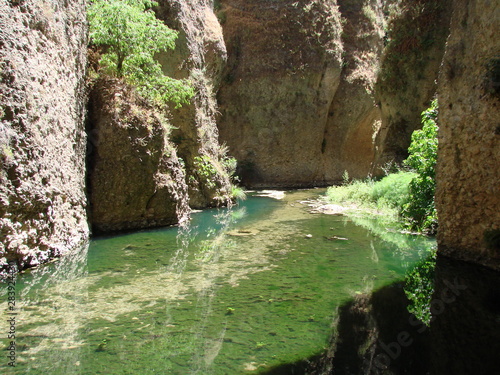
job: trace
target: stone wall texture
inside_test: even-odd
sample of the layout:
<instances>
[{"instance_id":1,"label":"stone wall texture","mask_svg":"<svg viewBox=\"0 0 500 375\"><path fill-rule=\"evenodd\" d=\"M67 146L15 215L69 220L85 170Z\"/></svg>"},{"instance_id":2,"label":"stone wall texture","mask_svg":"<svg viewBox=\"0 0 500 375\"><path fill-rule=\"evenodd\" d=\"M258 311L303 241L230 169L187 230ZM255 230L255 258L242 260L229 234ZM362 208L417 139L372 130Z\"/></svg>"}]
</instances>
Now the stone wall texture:
<instances>
[{"instance_id":1,"label":"stone wall texture","mask_svg":"<svg viewBox=\"0 0 500 375\"><path fill-rule=\"evenodd\" d=\"M295 187L329 185L340 182L345 170L353 179L382 174L382 167L389 162L399 163L406 158L412 132L421 127L420 114L429 104L437 88L436 81L448 31L449 1L423 0L413 1L409 4L376 0L337 0L263 1L221 0L217 13L223 28L228 54L228 59L218 96L221 115L219 126L221 139L239 161L239 172L245 185L252 187Z\"/></svg>"},{"instance_id":2,"label":"stone wall texture","mask_svg":"<svg viewBox=\"0 0 500 375\"><path fill-rule=\"evenodd\" d=\"M436 205L439 219L438 243L440 253L453 257L478 262L500 270L500 71L500 40L497 33L500 28L500 6L497 1L476 0L467 2L455 1L450 33L440 75L439 96L439 148L438 155Z\"/></svg>"},{"instance_id":3,"label":"stone wall texture","mask_svg":"<svg viewBox=\"0 0 500 375\"><path fill-rule=\"evenodd\" d=\"M85 166L86 138L84 126L85 105L84 82L86 63L87 29L84 0L38 0L12 1L0 0L0 240L0 268L6 269L9 262L20 269L36 265L69 250L88 237L85 189Z\"/></svg>"}]
</instances>

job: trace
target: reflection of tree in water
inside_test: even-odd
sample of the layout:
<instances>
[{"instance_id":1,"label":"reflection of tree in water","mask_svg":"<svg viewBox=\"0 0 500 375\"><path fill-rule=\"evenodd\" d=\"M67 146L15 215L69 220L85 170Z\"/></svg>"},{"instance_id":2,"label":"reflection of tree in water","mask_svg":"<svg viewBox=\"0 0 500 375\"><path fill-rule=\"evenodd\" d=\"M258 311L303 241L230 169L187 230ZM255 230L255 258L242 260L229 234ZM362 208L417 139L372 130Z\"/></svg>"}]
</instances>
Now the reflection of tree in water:
<instances>
[{"instance_id":1,"label":"reflection of tree in water","mask_svg":"<svg viewBox=\"0 0 500 375\"><path fill-rule=\"evenodd\" d=\"M191 246L201 277L201 285L194 285L197 294L196 309L199 322L192 327L193 336L191 345L193 349L190 368L194 373L207 371L217 356L222 346L226 330L227 320L222 323L220 329L215 332L208 332L211 326L210 321L214 312L213 310L218 290L222 282L226 281L226 271L221 269L227 267L221 263L227 251L237 246L235 242L226 235L230 228L246 215L245 207L219 211L214 217L214 224L210 226L202 233L196 233L196 228L192 228L193 232L188 233L188 238L192 241ZM193 240L198 237L198 241Z\"/></svg>"},{"instance_id":2,"label":"reflection of tree in water","mask_svg":"<svg viewBox=\"0 0 500 375\"><path fill-rule=\"evenodd\" d=\"M436 250L431 251L428 257L417 264L414 268L407 272L404 289L406 295L409 300L408 311L416 316L422 322L429 326L431 321L431 302L434 291L434 274L436 259Z\"/></svg>"}]
</instances>

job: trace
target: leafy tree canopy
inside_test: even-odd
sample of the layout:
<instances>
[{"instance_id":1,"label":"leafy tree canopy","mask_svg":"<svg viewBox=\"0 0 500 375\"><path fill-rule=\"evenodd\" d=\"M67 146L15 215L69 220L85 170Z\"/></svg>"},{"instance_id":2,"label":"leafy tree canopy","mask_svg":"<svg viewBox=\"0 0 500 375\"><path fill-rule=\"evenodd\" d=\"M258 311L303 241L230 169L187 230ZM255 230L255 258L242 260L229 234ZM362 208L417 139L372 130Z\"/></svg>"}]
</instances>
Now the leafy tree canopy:
<instances>
[{"instance_id":1,"label":"leafy tree canopy","mask_svg":"<svg viewBox=\"0 0 500 375\"><path fill-rule=\"evenodd\" d=\"M156 17L151 7L157 5L157 1L145 0L92 0L88 9L88 16L90 24L90 37L93 44L103 46L105 52L101 55L100 66L108 74L123 78L128 82L136 87L140 94L153 101L159 103L173 102L179 106L189 100L194 94L193 88L184 80L177 80L164 75L160 64L154 57L156 53L174 48L178 33L168 27Z\"/></svg>"}]
</instances>

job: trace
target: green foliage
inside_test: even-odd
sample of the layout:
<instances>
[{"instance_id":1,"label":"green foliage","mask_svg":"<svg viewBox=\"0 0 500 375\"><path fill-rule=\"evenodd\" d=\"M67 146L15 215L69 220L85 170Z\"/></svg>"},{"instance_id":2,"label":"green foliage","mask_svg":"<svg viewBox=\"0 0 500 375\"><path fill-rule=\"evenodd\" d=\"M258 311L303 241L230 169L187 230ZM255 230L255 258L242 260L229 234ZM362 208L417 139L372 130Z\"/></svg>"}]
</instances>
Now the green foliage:
<instances>
[{"instance_id":1,"label":"green foliage","mask_svg":"<svg viewBox=\"0 0 500 375\"><path fill-rule=\"evenodd\" d=\"M415 171L417 175L410 183L410 201L404 205L402 212L403 216L407 218L409 227L415 230L431 232L435 232L437 227L437 215L434 202L435 188L436 184L435 179L435 170L437 159L438 142L437 137L438 127L436 121L437 120L438 108L437 100L434 100L429 108L422 113L422 120L423 126L421 130L417 130L413 133L411 144L409 148L409 156L404 163Z\"/></svg>"},{"instance_id":2,"label":"green foliage","mask_svg":"<svg viewBox=\"0 0 500 375\"><path fill-rule=\"evenodd\" d=\"M437 216L434 202L435 186L435 169L437 158L437 149L438 145L437 134L438 127L436 122L438 110L438 105L436 100L432 102L431 107L422 113L423 128L412 133L412 141L409 150L409 157L404 161L405 165L412 169L412 172L404 171L389 174L377 183L372 180L348 182L348 173L344 172L344 185L329 188L327 192L327 199L332 202L353 204L366 208L374 208L384 211L388 215L394 214L403 220L406 228L422 232L435 233L437 226Z\"/></svg>"},{"instance_id":3,"label":"green foliage","mask_svg":"<svg viewBox=\"0 0 500 375\"><path fill-rule=\"evenodd\" d=\"M371 199L376 202L377 202L378 206L387 206L398 210L400 214L401 209L410 199L410 188L409 188L411 181L416 177L416 173L401 171L399 172L390 174L374 184L371 194Z\"/></svg>"},{"instance_id":4,"label":"green foliage","mask_svg":"<svg viewBox=\"0 0 500 375\"><path fill-rule=\"evenodd\" d=\"M101 69L108 74L123 78L135 87L142 96L157 103L162 104L173 102L178 106L188 101L194 94L193 88L184 80L177 80L163 75L161 64L154 59L155 54L175 47L177 32L169 28L157 18L150 8L158 2L147 0L92 0L88 10L88 16L90 24L90 38L94 45L104 47L100 62Z\"/></svg>"},{"instance_id":5,"label":"green foliage","mask_svg":"<svg viewBox=\"0 0 500 375\"><path fill-rule=\"evenodd\" d=\"M209 156L204 155L202 156L198 156L194 157L194 165L196 169L196 173L205 180L206 186L210 189L215 188L216 184L215 185L214 179L218 173Z\"/></svg>"},{"instance_id":6,"label":"green foliage","mask_svg":"<svg viewBox=\"0 0 500 375\"><path fill-rule=\"evenodd\" d=\"M233 199L240 200L245 200L246 198L246 193L244 189L238 186L234 185L232 185L231 188L231 195Z\"/></svg>"},{"instance_id":7,"label":"green foliage","mask_svg":"<svg viewBox=\"0 0 500 375\"><path fill-rule=\"evenodd\" d=\"M400 216L403 205L409 201L409 187L410 183L417 174L410 172L401 171L391 174L378 181L368 179L364 181L354 180L346 185L330 187L327 191L327 198L330 202L358 206L356 207L370 210L374 209L385 214L388 218L393 217L397 220Z\"/></svg>"},{"instance_id":8,"label":"green foliage","mask_svg":"<svg viewBox=\"0 0 500 375\"><path fill-rule=\"evenodd\" d=\"M349 183L341 186L336 186L330 187L327 191L327 197L329 201L336 203L354 203L360 205L373 206L373 202L371 198L371 194L374 182L371 180L364 181L354 180Z\"/></svg>"},{"instance_id":9,"label":"green foliage","mask_svg":"<svg viewBox=\"0 0 500 375\"><path fill-rule=\"evenodd\" d=\"M408 311L416 316L422 322L429 326L431 319L431 309L430 311L432 297L434 290L434 274L436 259L436 249L434 247L427 258L415 266L412 270L407 273L405 280L405 285L404 290L406 295L410 302L408 307Z\"/></svg>"},{"instance_id":10,"label":"green foliage","mask_svg":"<svg viewBox=\"0 0 500 375\"><path fill-rule=\"evenodd\" d=\"M221 160L222 165L228 174L231 179L237 181L240 179L235 175L237 167L237 161L234 157L224 156Z\"/></svg>"}]
</instances>

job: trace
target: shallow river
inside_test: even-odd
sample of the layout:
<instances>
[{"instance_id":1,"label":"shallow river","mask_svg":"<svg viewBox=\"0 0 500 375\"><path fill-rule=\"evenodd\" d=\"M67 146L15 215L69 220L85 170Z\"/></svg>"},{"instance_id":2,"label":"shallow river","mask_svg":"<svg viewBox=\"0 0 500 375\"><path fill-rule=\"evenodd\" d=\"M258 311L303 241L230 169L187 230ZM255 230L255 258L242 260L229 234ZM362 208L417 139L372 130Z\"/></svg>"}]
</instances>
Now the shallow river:
<instances>
[{"instance_id":1,"label":"shallow river","mask_svg":"<svg viewBox=\"0 0 500 375\"><path fill-rule=\"evenodd\" d=\"M356 296L373 291L403 278L406 270L423 257L435 241L421 237L381 231L382 237L364 227L377 228L376 222L364 220L365 226L357 225L345 216L312 214L304 201L315 198L324 191L319 189L288 192L282 200L253 196L231 209L209 210L193 214L189 227L151 230L94 239L89 245L53 264L17 276L16 325L16 368L8 368L6 360L0 363L0 372L19 374L250 374L263 373L276 366L312 357L325 350L333 332L339 306ZM1 311L6 311L6 293L2 292ZM3 345L7 348L8 340L2 335Z\"/></svg>"}]
</instances>

